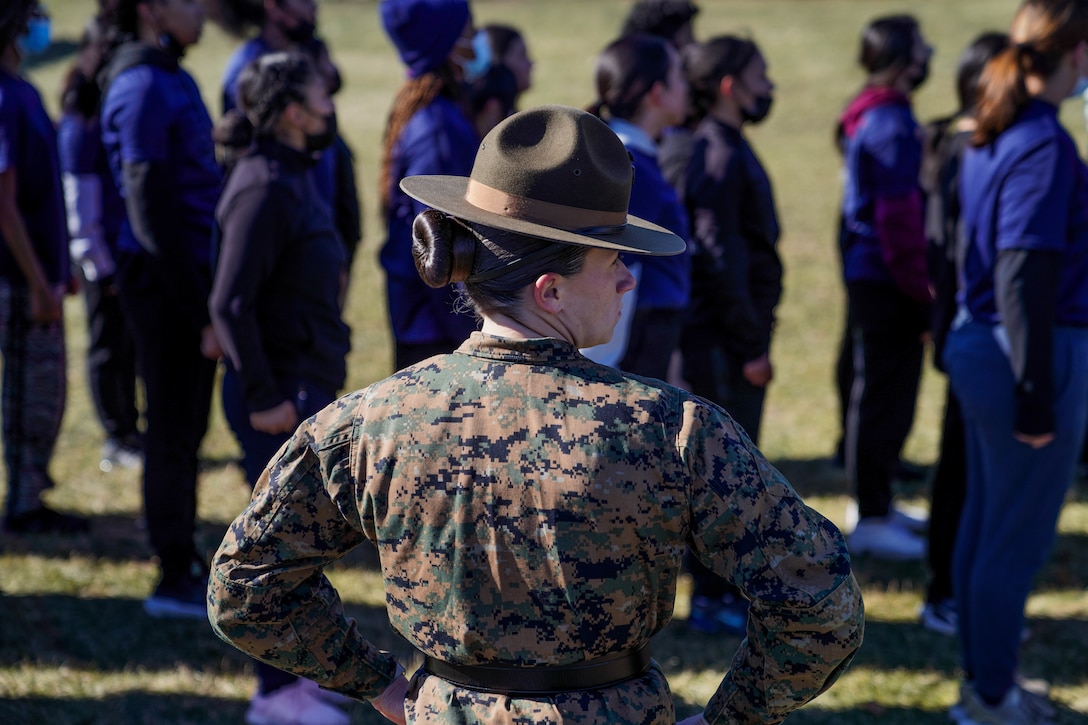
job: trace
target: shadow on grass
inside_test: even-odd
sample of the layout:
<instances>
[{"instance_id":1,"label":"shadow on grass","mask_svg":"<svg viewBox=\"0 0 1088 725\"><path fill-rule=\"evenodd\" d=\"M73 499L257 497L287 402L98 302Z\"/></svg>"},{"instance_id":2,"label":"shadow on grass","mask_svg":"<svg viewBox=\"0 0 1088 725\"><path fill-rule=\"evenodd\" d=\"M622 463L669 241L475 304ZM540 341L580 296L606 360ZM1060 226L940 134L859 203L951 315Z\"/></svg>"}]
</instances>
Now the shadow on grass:
<instances>
[{"instance_id":1,"label":"shadow on grass","mask_svg":"<svg viewBox=\"0 0 1088 725\"><path fill-rule=\"evenodd\" d=\"M90 521L90 531L84 534L72 535L59 535L55 534L4 536L0 549L7 554L35 554L57 558L66 558L75 554L116 561L136 561L149 560L153 554L142 519L132 515L91 516ZM195 534L198 550L203 550L209 555L215 551L227 530L226 524L198 521Z\"/></svg>"},{"instance_id":2,"label":"shadow on grass","mask_svg":"<svg viewBox=\"0 0 1088 725\"><path fill-rule=\"evenodd\" d=\"M217 638L206 620L152 619L145 614L140 600L128 598L80 598L62 595L14 596L0 594L0 611L4 611L4 621L0 631L0 667L23 665L85 669L101 672L120 672L135 669L170 671L182 666L210 674L243 673L250 665L249 658ZM356 620L360 633L378 647L410 658L412 650L389 626L384 607L349 605L345 611Z\"/></svg>"},{"instance_id":3,"label":"shadow on grass","mask_svg":"<svg viewBox=\"0 0 1088 725\"><path fill-rule=\"evenodd\" d=\"M67 668L95 673L171 672L184 667L206 678L252 675L252 662L216 637L206 622L195 620L153 620L144 615L139 600L120 598L79 598L67 596L0 596L0 610L5 613L0 633L0 668L29 667L33 669ZM30 698L0 701L0 722L96 723L100 722L129 723L240 722L244 703L192 695L161 695L135 691L100 699ZM915 623L869 621L865 641L853 665L873 670L930 672L952 680L957 676L958 658L956 640L929 632ZM1088 641L1088 621L1032 620L1033 639L1024 646L1025 673L1059 685L1082 685L1088 666L1088 652L1071 650L1069 643ZM654 656L668 675L727 670L741 640L727 635L712 637L688 629L683 621L674 621L654 639ZM873 705L846 711L822 711L815 705L791 717L790 722L810 723L943 722L946 713L915 709L883 709ZM357 621L361 634L378 647L395 653L402 662L411 666L413 651L389 626L383 607L351 605L346 612ZM697 713L704 703L678 702L678 715ZM369 712L352 712L356 722L371 722Z\"/></svg>"},{"instance_id":4,"label":"shadow on grass","mask_svg":"<svg viewBox=\"0 0 1088 725\"><path fill-rule=\"evenodd\" d=\"M127 693L111 695L100 698L50 698L40 697L0 700L0 723L49 723L53 725L143 724L174 723L241 723L247 706L246 701L228 700L194 695L162 694L143 691L132 691Z\"/></svg>"}]
</instances>

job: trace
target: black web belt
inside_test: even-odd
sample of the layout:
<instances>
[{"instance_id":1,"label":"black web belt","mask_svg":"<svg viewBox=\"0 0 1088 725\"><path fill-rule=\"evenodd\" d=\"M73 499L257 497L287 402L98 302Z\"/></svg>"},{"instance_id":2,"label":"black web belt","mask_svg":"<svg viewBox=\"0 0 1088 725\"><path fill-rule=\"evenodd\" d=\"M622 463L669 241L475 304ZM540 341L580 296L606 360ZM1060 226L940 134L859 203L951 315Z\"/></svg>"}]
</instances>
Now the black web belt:
<instances>
[{"instance_id":1,"label":"black web belt","mask_svg":"<svg viewBox=\"0 0 1088 725\"><path fill-rule=\"evenodd\" d=\"M493 665L458 665L425 656L423 667L426 672L463 687L514 696L545 696L574 691L605 688L640 676L648 672L651 661L650 648L648 643L639 647L592 660L561 666L521 667Z\"/></svg>"}]
</instances>

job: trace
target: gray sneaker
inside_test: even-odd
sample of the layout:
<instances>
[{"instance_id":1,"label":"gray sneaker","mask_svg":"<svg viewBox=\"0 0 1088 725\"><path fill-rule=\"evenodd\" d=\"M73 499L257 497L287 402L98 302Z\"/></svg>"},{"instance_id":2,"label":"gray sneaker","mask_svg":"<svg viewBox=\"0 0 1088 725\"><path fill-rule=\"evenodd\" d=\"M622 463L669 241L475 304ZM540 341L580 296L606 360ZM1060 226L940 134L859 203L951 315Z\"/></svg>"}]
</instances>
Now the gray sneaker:
<instances>
[{"instance_id":1,"label":"gray sneaker","mask_svg":"<svg viewBox=\"0 0 1088 725\"><path fill-rule=\"evenodd\" d=\"M1056 711L1053 705L1046 696L1025 689L1016 683L1006 694L1002 702L994 706L987 705L972 686L962 686L960 692L961 700L949 710L949 717L959 725L1053 725Z\"/></svg>"}]
</instances>

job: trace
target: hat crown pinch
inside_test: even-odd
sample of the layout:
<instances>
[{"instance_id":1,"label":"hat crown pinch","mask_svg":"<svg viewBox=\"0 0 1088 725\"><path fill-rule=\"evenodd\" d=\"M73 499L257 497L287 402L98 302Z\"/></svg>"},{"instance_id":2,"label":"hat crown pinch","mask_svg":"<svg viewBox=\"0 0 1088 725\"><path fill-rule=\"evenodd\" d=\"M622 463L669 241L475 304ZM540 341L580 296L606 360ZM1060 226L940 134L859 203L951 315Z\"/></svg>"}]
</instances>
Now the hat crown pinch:
<instances>
[{"instance_id":1,"label":"hat crown pinch","mask_svg":"<svg viewBox=\"0 0 1088 725\"><path fill-rule=\"evenodd\" d=\"M476 182L518 197L578 208L619 213L627 213L633 174L631 159L619 138L599 118L576 109L559 106L546 106L517 114L499 124L482 142L472 172L472 179Z\"/></svg>"}]
</instances>

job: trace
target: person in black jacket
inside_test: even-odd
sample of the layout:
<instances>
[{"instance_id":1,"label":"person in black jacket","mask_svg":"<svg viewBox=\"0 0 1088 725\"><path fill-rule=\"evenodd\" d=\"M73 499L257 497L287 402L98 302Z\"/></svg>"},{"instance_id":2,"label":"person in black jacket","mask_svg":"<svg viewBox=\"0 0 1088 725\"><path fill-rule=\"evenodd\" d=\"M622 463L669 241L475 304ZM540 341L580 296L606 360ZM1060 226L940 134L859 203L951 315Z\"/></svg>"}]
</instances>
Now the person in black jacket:
<instances>
[{"instance_id":1,"label":"person in black jacket","mask_svg":"<svg viewBox=\"0 0 1088 725\"><path fill-rule=\"evenodd\" d=\"M767 76L767 62L753 41L723 35L691 49L686 58L693 102L702 120L696 129L684 183L685 203L689 212L693 242L691 305L681 338L683 375L695 393L722 406L757 445L766 387L774 376L769 347L775 322L775 309L781 295L782 266L776 249L779 227L770 180L742 131L744 124L761 122L770 111L774 86ZM690 626L703 631L744 632L748 605L738 591L690 559L694 585Z\"/></svg>"},{"instance_id":2,"label":"person in black jacket","mask_svg":"<svg viewBox=\"0 0 1088 725\"><path fill-rule=\"evenodd\" d=\"M222 394L224 414L243 448L243 468L250 484L255 486L268 462L300 422L331 403L344 382L350 329L342 322L340 302L347 257L328 206L322 203L310 172L316 152L326 149L335 137L335 124L331 123L332 103L322 79L306 56L296 51L264 54L244 69L238 83L239 108L232 111L234 127L249 125L254 144L235 163L215 213L221 245L208 309L227 362ZM265 724L346 725L348 717L324 699L330 697L312 683L258 662L259 689L251 701L246 721Z\"/></svg>"}]
</instances>

